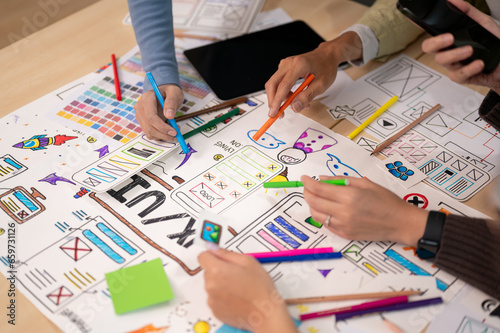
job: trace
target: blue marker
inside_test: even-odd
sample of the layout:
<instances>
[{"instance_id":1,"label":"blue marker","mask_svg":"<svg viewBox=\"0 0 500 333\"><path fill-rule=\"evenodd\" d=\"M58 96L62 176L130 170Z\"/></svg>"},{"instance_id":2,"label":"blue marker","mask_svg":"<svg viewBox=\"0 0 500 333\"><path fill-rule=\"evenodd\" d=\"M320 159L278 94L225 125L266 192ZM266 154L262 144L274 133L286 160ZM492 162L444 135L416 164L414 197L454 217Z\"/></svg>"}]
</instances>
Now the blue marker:
<instances>
[{"instance_id":1,"label":"blue marker","mask_svg":"<svg viewBox=\"0 0 500 333\"><path fill-rule=\"evenodd\" d=\"M167 119L169 125L173 127L176 131L176 137L184 153L186 154L190 151L183 137L177 124L174 119ZM159 101L162 108L164 108L164 100L159 90L155 80L151 73L152 72L147 72L146 75Z\"/></svg>"}]
</instances>

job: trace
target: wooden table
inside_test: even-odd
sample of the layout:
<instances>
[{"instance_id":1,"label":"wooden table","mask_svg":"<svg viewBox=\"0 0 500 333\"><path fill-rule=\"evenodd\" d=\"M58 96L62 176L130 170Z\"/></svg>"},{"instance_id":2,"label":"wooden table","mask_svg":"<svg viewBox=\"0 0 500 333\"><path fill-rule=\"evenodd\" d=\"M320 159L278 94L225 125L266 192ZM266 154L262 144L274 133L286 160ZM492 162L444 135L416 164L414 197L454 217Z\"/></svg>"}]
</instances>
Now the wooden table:
<instances>
[{"instance_id":1,"label":"wooden table","mask_svg":"<svg viewBox=\"0 0 500 333\"><path fill-rule=\"evenodd\" d=\"M1 74L3 81L0 103L0 116L2 117L54 90L97 69L110 61L110 54L114 53L120 57L136 45L132 27L123 25L121 21L129 11L124 0L101 0L96 3L45 28L16 43L0 50ZM332 39L353 23L363 14L367 7L349 0L268 0L263 7L263 11L282 7L292 18L305 21L325 39ZM51 322L17 290L16 297L17 310L16 317L16 326L6 325L5 308L9 301L7 296L8 282L4 279L0 279L0 303L3 309L0 324L0 332L40 332L49 333L61 331ZM313 103L311 110L305 114L318 122L340 133L349 133L355 126L345 121L335 121L326 111L326 107L319 103ZM406 48L405 53L442 73L442 68L434 64L432 57L423 54L420 48L422 38ZM484 190L466 203L477 209L491 215L493 212L486 207L485 198L487 194ZM349 68L346 72L355 80L381 64L373 62L362 68ZM475 89L484 94L486 89Z\"/></svg>"}]
</instances>

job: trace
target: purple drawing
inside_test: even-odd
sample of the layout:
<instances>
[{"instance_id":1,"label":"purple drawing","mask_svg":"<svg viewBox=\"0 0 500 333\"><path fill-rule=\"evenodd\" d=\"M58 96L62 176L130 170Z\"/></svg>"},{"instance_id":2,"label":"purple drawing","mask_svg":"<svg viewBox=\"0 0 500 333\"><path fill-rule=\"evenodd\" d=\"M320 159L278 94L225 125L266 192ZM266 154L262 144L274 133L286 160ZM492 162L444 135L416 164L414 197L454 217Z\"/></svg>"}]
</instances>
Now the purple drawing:
<instances>
[{"instance_id":1,"label":"purple drawing","mask_svg":"<svg viewBox=\"0 0 500 333\"><path fill-rule=\"evenodd\" d=\"M58 181L61 181L66 182L71 184L76 185L75 183L70 180L63 177L57 176L55 172L51 174L50 174L42 179L38 180L40 182L47 182L51 184L52 185L56 185L57 180Z\"/></svg>"},{"instance_id":2,"label":"purple drawing","mask_svg":"<svg viewBox=\"0 0 500 333\"><path fill-rule=\"evenodd\" d=\"M99 158L101 158L107 154L109 153L109 149L108 145L106 145L94 151L99 152Z\"/></svg>"}]
</instances>

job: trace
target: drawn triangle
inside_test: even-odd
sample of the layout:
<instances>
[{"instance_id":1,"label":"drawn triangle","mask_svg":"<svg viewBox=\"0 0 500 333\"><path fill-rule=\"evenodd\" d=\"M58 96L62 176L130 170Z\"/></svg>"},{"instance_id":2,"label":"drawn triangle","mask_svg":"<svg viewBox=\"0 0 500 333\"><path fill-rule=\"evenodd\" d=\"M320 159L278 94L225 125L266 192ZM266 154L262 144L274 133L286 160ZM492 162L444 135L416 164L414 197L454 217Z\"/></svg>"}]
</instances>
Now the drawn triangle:
<instances>
[{"instance_id":1,"label":"drawn triangle","mask_svg":"<svg viewBox=\"0 0 500 333\"><path fill-rule=\"evenodd\" d=\"M327 276L333 269L318 269L319 272L326 278Z\"/></svg>"},{"instance_id":2,"label":"drawn triangle","mask_svg":"<svg viewBox=\"0 0 500 333\"><path fill-rule=\"evenodd\" d=\"M437 114L432 118L428 120L426 124L429 125L434 126L447 128L448 127L447 125L441 116L442 115Z\"/></svg>"}]
</instances>

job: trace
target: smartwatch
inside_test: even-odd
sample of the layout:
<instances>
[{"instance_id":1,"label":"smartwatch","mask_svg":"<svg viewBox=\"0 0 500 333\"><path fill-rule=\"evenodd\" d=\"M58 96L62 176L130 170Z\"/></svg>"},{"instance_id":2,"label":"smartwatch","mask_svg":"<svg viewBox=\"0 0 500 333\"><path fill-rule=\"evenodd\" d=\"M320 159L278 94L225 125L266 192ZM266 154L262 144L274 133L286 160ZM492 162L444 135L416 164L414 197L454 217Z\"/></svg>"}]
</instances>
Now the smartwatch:
<instances>
[{"instance_id":1,"label":"smartwatch","mask_svg":"<svg viewBox=\"0 0 500 333\"><path fill-rule=\"evenodd\" d=\"M441 212L435 211L430 211L428 217L423 237L418 241L418 245L416 253L420 259L424 259L433 258L439 250L441 239L443 229L446 217L446 214Z\"/></svg>"}]
</instances>

